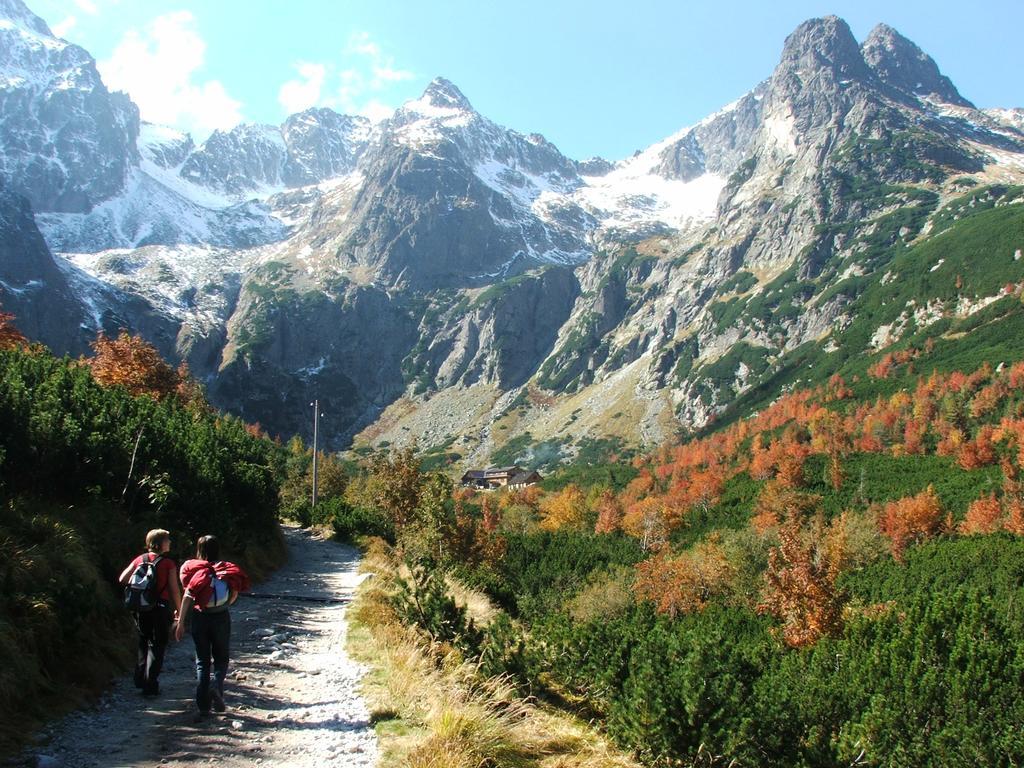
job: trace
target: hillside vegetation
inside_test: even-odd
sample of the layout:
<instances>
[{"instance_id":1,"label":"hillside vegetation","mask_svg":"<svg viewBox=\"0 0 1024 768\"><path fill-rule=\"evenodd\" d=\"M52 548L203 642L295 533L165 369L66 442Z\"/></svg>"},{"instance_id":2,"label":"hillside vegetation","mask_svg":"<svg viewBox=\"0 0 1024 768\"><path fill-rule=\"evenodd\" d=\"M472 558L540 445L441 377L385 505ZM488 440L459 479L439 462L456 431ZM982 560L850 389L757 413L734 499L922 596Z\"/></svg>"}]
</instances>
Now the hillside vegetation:
<instances>
[{"instance_id":1,"label":"hillside vegetation","mask_svg":"<svg viewBox=\"0 0 1024 768\"><path fill-rule=\"evenodd\" d=\"M187 372L168 369L148 345L125 334L118 339L98 339L93 358L83 361L56 358L42 347L27 345L11 324L10 315L0 316L0 562L0 656L0 749L7 752L27 731L27 724L75 705L130 662L134 631L114 581L125 564L142 549L146 530L162 526L172 532L173 555L179 562L192 553L196 537L211 532L222 538L228 554L259 576L281 561L283 549L276 517L282 460L280 449L239 420L212 412Z\"/></svg>"},{"instance_id":2,"label":"hillside vegetation","mask_svg":"<svg viewBox=\"0 0 1024 768\"><path fill-rule=\"evenodd\" d=\"M518 493L453 491L442 503L443 476L419 471L411 454L400 455L406 493L363 500L384 516L396 498L406 499L405 516L392 517L396 541L410 566L409 577L391 598L408 623L475 662L481 675L510 675L522 691L597 720L616 741L650 765L1012 765L1024 759L1024 707L1018 690L1024 666L1024 363L922 375L939 343L878 355L849 383L837 375L818 387L791 391L758 413L707 435L635 458L632 479L613 484L614 472L573 472ZM483 620L465 613L439 575L483 589L501 610Z\"/></svg>"}]
</instances>

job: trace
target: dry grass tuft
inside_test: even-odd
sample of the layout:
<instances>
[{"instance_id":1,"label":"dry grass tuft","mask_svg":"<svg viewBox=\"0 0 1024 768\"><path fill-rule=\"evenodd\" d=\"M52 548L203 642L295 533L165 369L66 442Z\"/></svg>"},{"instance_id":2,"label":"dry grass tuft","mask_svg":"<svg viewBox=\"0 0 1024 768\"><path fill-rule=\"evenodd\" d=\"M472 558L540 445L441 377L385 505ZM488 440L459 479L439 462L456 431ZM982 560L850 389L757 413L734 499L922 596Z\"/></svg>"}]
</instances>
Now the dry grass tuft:
<instances>
[{"instance_id":1,"label":"dry grass tuft","mask_svg":"<svg viewBox=\"0 0 1024 768\"><path fill-rule=\"evenodd\" d=\"M589 726L563 713L541 707L522 699L508 678L480 679L474 666L446 646L431 643L415 630L402 625L390 602L401 567L392 549L380 539L364 541L365 554L362 567L373 575L362 584L350 616L349 642L351 653L372 668L362 687L370 703L382 749L381 768L482 768L638 768L639 763L618 752ZM450 582L456 601L466 606L477 624L487 624L497 613L483 595Z\"/></svg>"},{"instance_id":2,"label":"dry grass tuft","mask_svg":"<svg viewBox=\"0 0 1024 768\"><path fill-rule=\"evenodd\" d=\"M489 625L497 615L498 611L485 594L478 590L472 589L449 577L445 580L449 593L458 605L466 608L468 618L472 619L477 627L483 628Z\"/></svg>"}]
</instances>

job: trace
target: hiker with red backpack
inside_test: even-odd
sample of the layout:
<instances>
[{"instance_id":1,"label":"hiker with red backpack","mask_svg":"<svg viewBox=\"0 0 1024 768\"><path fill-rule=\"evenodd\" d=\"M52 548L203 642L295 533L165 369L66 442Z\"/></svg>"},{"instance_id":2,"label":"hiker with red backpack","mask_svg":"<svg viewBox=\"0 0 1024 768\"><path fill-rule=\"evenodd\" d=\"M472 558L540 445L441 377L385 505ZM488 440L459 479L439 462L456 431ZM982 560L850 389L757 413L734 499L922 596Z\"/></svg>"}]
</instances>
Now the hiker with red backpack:
<instances>
[{"instance_id":1,"label":"hiker with red backpack","mask_svg":"<svg viewBox=\"0 0 1024 768\"><path fill-rule=\"evenodd\" d=\"M176 563L166 554L170 551L171 540L169 532L160 528L148 531L146 538L146 552L133 559L119 576L119 582L125 586L125 605L133 614L138 632L138 653L134 676L135 685L147 696L159 695L159 680L172 624L181 605L181 593L178 583Z\"/></svg>"},{"instance_id":2,"label":"hiker with red backpack","mask_svg":"<svg viewBox=\"0 0 1024 768\"><path fill-rule=\"evenodd\" d=\"M196 558L186 561L181 568L181 580L185 590L175 630L175 638L180 641L184 634L186 621L191 618L191 633L195 645L197 682L196 693L197 719L204 719L212 711L221 712L225 711L224 684L228 667L231 624L229 610L240 592L249 590L249 579L242 569L233 563L221 561L219 541L211 534L198 539ZM214 683L211 687L211 660Z\"/></svg>"}]
</instances>

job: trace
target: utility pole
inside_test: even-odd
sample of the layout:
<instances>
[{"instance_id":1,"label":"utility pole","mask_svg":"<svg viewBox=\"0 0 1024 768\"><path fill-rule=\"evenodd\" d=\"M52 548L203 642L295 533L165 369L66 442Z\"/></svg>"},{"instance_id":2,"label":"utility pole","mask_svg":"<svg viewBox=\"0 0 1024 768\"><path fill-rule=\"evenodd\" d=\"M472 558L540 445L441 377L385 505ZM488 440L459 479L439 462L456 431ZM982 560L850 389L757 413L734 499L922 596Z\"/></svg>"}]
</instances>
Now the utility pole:
<instances>
[{"instance_id":1,"label":"utility pole","mask_svg":"<svg viewBox=\"0 0 1024 768\"><path fill-rule=\"evenodd\" d=\"M312 511L315 512L315 508L318 498L318 440L319 402L316 398L313 403L310 404L314 410L313 458L312 504Z\"/></svg>"}]
</instances>

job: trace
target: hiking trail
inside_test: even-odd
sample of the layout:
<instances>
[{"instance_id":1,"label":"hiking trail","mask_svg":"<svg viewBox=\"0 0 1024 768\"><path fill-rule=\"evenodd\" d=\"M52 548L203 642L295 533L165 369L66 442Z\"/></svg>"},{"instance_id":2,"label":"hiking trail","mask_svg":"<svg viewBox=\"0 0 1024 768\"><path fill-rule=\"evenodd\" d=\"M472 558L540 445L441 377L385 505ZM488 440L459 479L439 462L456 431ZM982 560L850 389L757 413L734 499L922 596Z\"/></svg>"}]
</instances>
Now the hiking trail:
<instances>
[{"instance_id":1,"label":"hiking trail","mask_svg":"<svg viewBox=\"0 0 1024 768\"><path fill-rule=\"evenodd\" d=\"M354 547L316 538L307 531L284 527L290 560L252 593L266 597L241 597L232 609L231 661L225 688L226 711L194 724L194 646L188 633L179 644L171 641L160 678L161 695L152 699L141 696L129 675L117 681L94 706L73 713L45 727L25 754L28 764L48 768L109 768L153 766L193 766L206 763L232 768L259 764L311 768L333 763L351 768L370 768L377 763L377 742L366 703L356 692L365 668L350 659L345 650L347 606L363 576L356 573L360 554ZM126 635L125 644L134 643L134 637Z\"/></svg>"}]
</instances>

